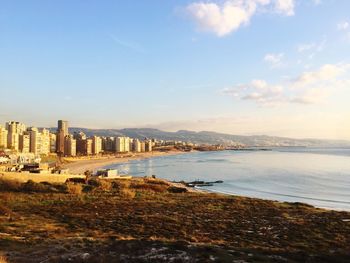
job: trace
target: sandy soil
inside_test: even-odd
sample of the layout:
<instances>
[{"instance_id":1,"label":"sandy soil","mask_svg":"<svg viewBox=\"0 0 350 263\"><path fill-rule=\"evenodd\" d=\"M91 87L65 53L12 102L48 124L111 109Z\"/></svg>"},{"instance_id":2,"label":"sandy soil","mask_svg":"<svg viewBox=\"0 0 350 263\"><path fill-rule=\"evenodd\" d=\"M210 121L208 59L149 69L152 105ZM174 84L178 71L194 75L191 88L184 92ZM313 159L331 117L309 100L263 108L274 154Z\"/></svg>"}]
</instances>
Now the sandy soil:
<instances>
[{"instance_id":1,"label":"sandy soil","mask_svg":"<svg viewBox=\"0 0 350 263\"><path fill-rule=\"evenodd\" d=\"M100 157L87 157L67 158L64 159L68 162L62 165L62 168L68 168L71 173L78 174L83 174L87 170L92 170L94 171L105 166L117 163L122 163L127 162L133 160L137 160L155 157L182 154L186 152L176 151L163 152L153 151L155 152L139 153L126 154L116 155L112 155Z\"/></svg>"}]
</instances>

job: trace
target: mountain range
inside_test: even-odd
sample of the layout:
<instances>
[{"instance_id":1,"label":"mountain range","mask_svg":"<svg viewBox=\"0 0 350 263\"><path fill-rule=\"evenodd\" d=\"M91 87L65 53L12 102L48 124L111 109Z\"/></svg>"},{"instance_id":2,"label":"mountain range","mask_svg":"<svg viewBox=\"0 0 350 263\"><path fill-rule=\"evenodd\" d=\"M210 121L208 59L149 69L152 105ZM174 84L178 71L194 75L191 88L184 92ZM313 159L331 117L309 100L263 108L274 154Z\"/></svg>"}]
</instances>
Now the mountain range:
<instances>
[{"instance_id":1,"label":"mountain range","mask_svg":"<svg viewBox=\"0 0 350 263\"><path fill-rule=\"evenodd\" d=\"M278 146L295 146L318 147L350 147L350 141L340 140L305 139L295 139L291 138L261 135L243 136L245 135L234 135L214 132L204 131L197 132L185 130L181 130L174 132L170 132L149 128L136 128L114 129L91 129L85 128L73 127L69 129L70 133L82 131L88 136L92 136L93 135L110 137L117 136L128 136L128 137L141 139L148 138L154 138L160 140L172 140L190 142L201 144L214 144L233 145L242 144L248 146L257 146L261 147ZM55 131L57 128L50 128L51 131Z\"/></svg>"}]
</instances>

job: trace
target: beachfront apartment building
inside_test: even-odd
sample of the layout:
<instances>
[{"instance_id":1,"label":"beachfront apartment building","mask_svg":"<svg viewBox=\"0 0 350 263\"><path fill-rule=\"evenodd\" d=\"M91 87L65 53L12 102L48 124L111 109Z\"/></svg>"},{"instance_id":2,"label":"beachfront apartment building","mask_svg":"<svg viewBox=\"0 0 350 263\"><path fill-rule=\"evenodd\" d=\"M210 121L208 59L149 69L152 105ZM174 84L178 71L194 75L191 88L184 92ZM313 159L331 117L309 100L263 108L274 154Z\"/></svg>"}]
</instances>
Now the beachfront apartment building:
<instances>
[{"instance_id":1,"label":"beachfront apartment building","mask_svg":"<svg viewBox=\"0 0 350 263\"><path fill-rule=\"evenodd\" d=\"M96 155L101 153L102 151L102 140L101 138L97 136L93 136L92 139L92 153Z\"/></svg>"},{"instance_id":2,"label":"beachfront apartment building","mask_svg":"<svg viewBox=\"0 0 350 263\"><path fill-rule=\"evenodd\" d=\"M8 132L5 128L0 125L0 148L6 149L7 147L7 142Z\"/></svg>"},{"instance_id":3,"label":"beachfront apartment building","mask_svg":"<svg viewBox=\"0 0 350 263\"><path fill-rule=\"evenodd\" d=\"M116 148L115 143L116 140L115 137L102 137L102 150L105 152L114 152Z\"/></svg>"},{"instance_id":4,"label":"beachfront apartment building","mask_svg":"<svg viewBox=\"0 0 350 263\"><path fill-rule=\"evenodd\" d=\"M136 139L132 139L126 136L112 137L105 137L93 136L89 138L82 132L75 132L73 136L68 133L68 121L59 120L58 122L57 133L52 133L46 129L39 129L35 127L31 127L27 129L25 125L19 122L12 121L6 123L6 128L0 127L0 148L5 149L10 149L18 153L32 153L36 155L46 155L50 153L55 153L66 156L86 155L99 154L103 152L115 153L138 152L152 151L152 141L147 139L143 140Z\"/></svg>"},{"instance_id":5,"label":"beachfront apartment building","mask_svg":"<svg viewBox=\"0 0 350 263\"><path fill-rule=\"evenodd\" d=\"M145 151L147 152L151 152L152 150L153 143L152 140L146 140L145 143Z\"/></svg>"},{"instance_id":6,"label":"beachfront apartment building","mask_svg":"<svg viewBox=\"0 0 350 263\"><path fill-rule=\"evenodd\" d=\"M130 138L128 137L116 137L116 143L115 141L116 146L115 151L119 153L128 152L130 151Z\"/></svg>"},{"instance_id":7,"label":"beachfront apartment building","mask_svg":"<svg viewBox=\"0 0 350 263\"><path fill-rule=\"evenodd\" d=\"M141 152L141 143L139 139L133 139L132 142L132 147L133 145L132 150L134 152Z\"/></svg>"},{"instance_id":8,"label":"beachfront apartment building","mask_svg":"<svg viewBox=\"0 0 350 263\"><path fill-rule=\"evenodd\" d=\"M65 142L64 151L65 149L64 155L67 156L76 156L76 141L73 137L72 135L68 135L66 136L65 137Z\"/></svg>"}]
</instances>

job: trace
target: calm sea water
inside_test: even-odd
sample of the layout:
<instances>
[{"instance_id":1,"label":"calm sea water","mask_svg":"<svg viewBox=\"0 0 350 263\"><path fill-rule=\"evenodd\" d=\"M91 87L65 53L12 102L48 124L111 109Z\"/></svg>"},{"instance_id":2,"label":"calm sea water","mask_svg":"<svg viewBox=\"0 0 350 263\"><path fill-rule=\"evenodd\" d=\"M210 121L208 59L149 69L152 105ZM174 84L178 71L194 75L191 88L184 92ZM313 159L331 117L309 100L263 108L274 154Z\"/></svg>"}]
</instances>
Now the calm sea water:
<instances>
[{"instance_id":1,"label":"calm sea water","mask_svg":"<svg viewBox=\"0 0 350 263\"><path fill-rule=\"evenodd\" d=\"M153 175L170 180L183 180L187 181L198 180L210 181L221 180L225 182L204 189L216 192L290 202L304 202L315 206L333 209L350 211L350 149L338 148L329 148L325 149L317 148L282 148L269 151L236 151L202 152L171 156L160 157L121 164L112 165L105 168L117 168L120 172L138 176L148 176Z\"/></svg>"}]
</instances>

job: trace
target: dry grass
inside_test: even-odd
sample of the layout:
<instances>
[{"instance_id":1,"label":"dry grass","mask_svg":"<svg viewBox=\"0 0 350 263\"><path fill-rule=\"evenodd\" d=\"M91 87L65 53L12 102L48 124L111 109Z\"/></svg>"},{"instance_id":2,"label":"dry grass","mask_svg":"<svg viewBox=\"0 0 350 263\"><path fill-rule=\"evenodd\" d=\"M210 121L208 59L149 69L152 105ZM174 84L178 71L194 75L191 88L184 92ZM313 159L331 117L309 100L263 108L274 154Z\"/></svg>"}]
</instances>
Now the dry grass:
<instances>
[{"instance_id":1,"label":"dry grass","mask_svg":"<svg viewBox=\"0 0 350 263\"><path fill-rule=\"evenodd\" d=\"M83 254L87 252L96 257L95 261L89 259L83 262L160 262L156 260L150 261L120 260L119 255L124 254L135 256L138 248L154 248L144 242L158 241L161 249L170 242L180 242L175 245L185 247L179 249L185 251L190 243L192 248L204 244L210 248L206 253L219 257L221 252L213 253L212 246L219 247L221 251L238 251L234 255L230 253L229 260L219 259L215 262L234 262L231 257L236 257L244 262L289 262L285 260L276 261L272 257L263 259L247 257L244 253L256 256L272 255L276 257L283 256L293 262L347 262L338 259L348 259L350 255L350 224L342 220L350 217L350 213L330 211L306 207L298 204L289 204L249 198L195 193L170 193L170 187L161 182L140 178L129 181L119 180L107 181L113 186L109 192L100 189L111 186L102 186L100 180L95 180L96 186L70 183L62 185L66 189L55 193L0 192L0 202L3 206L2 210L12 209L13 216L0 216L0 251L7 251L8 261L31 263L44 261L50 255L58 258L49 262L68 262L59 256L77 251L79 258L70 262L82 262L79 253ZM90 187L92 190L81 196L67 193L81 193L81 187ZM198 251L197 260L185 262L212 262L199 257L203 251ZM155 187L169 187L163 194L154 192ZM113 243L113 239L125 241L125 247L119 243ZM311 255L324 256L324 260L319 260ZM102 260L102 256L112 256L107 260ZM179 247L173 247L171 251L178 251ZM131 248L129 242L135 242Z\"/></svg>"},{"instance_id":2,"label":"dry grass","mask_svg":"<svg viewBox=\"0 0 350 263\"><path fill-rule=\"evenodd\" d=\"M3 215L5 216L10 215L12 214L12 210L5 205L1 203L0 204L0 216Z\"/></svg>"},{"instance_id":3,"label":"dry grass","mask_svg":"<svg viewBox=\"0 0 350 263\"><path fill-rule=\"evenodd\" d=\"M99 180L100 184L99 188L104 191L111 191L112 189L112 182L108 180Z\"/></svg>"},{"instance_id":4,"label":"dry grass","mask_svg":"<svg viewBox=\"0 0 350 263\"><path fill-rule=\"evenodd\" d=\"M68 193L76 195L81 195L83 190L83 188L81 184L67 183L67 189Z\"/></svg>"},{"instance_id":5,"label":"dry grass","mask_svg":"<svg viewBox=\"0 0 350 263\"><path fill-rule=\"evenodd\" d=\"M121 188L119 192L121 196L128 199L132 199L135 198L136 194L136 193L133 189L127 188L123 188L122 190Z\"/></svg>"}]
</instances>

